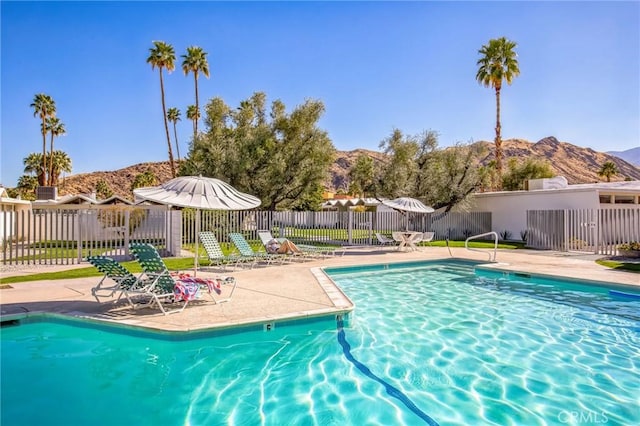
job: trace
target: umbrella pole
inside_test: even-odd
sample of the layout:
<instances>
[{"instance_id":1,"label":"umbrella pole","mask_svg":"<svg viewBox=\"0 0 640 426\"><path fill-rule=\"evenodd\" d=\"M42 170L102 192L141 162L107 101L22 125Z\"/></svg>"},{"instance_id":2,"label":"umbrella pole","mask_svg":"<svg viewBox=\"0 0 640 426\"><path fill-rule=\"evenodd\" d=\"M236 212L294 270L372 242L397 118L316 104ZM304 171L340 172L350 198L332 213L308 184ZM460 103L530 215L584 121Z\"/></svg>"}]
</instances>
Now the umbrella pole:
<instances>
[{"instance_id":1,"label":"umbrella pole","mask_svg":"<svg viewBox=\"0 0 640 426\"><path fill-rule=\"evenodd\" d=\"M200 210L196 209L196 222L195 226L196 230L195 237L195 249L194 270L194 277L198 276L197 275L198 264L199 254L199 248L198 244L199 242L200 220Z\"/></svg>"}]
</instances>

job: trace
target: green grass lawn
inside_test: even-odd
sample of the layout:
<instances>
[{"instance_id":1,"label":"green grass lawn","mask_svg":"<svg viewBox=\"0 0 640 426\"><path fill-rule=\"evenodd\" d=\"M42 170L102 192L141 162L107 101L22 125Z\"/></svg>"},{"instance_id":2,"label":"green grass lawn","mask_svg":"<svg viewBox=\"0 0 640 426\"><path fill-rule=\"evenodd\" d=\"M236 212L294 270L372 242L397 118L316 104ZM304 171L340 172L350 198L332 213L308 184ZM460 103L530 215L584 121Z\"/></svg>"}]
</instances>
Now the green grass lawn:
<instances>
[{"instance_id":1,"label":"green grass lawn","mask_svg":"<svg viewBox=\"0 0 640 426\"><path fill-rule=\"evenodd\" d=\"M611 260L602 259L600 260L596 260L596 263L606 267L618 270L626 271L631 272L640 273L640 263L623 262Z\"/></svg>"},{"instance_id":2,"label":"green grass lawn","mask_svg":"<svg viewBox=\"0 0 640 426\"><path fill-rule=\"evenodd\" d=\"M99 277L103 275L92 266L80 268L74 268L66 270L54 272L46 272L27 275L0 278L0 284L13 284L25 282L44 280L56 280L95 277ZM186 271L193 270L194 264L194 257L185 257L181 258L163 258L168 268L173 271ZM596 260L598 264L614 269L640 273L640 263L628 263L610 260ZM490 249L494 247L494 243L487 241L475 241L470 243L469 247L473 248ZM141 269L138 263L134 261L128 261L121 264L131 272L137 274L141 273ZM499 243L498 248L505 249L520 249L524 248L524 243L517 242ZM206 258L206 253L203 248L199 245L200 259L200 264L204 266L208 265ZM446 247L446 241L433 241L428 244L423 243L422 246ZM464 241L449 241L449 247L464 247ZM232 251L229 245L223 244L223 251L227 254ZM251 245L256 249L262 248L261 244L255 242ZM185 246L185 249L194 251L195 247L191 246Z\"/></svg>"}]
</instances>

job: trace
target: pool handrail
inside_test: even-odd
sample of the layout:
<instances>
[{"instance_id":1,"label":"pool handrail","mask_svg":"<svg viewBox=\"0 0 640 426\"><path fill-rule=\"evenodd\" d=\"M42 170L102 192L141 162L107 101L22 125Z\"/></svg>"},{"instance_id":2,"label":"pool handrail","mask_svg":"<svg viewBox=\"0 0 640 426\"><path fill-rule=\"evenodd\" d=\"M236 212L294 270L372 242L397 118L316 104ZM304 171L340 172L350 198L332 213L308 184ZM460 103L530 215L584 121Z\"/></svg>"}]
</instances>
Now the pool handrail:
<instances>
[{"instance_id":1,"label":"pool handrail","mask_svg":"<svg viewBox=\"0 0 640 426\"><path fill-rule=\"evenodd\" d=\"M489 261L496 262L497 249L498 241L498 235L495 231L488 232L468 237L465 241L465 249L470 251L485 252L481 249L469 248L468 243L470 240L491 235L493 235L495 243L493 251L493 255L492 257L491 252L487 253L489 256Z\"/></svg>"}]
</instances>

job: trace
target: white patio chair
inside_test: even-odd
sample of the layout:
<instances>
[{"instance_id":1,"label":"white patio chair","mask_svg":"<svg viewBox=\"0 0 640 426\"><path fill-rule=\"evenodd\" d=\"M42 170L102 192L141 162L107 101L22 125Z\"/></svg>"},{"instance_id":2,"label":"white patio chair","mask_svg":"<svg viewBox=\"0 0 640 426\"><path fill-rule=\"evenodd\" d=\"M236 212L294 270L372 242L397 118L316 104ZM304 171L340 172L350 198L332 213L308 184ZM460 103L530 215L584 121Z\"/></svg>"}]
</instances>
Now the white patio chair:
<instances>
[{"instance_id":1,"label":"white patio chair","mask_svg":"<svg viewBox=\"0 0 640 426\"><path fill-rule=\"evenodd\" d=\"M392 238L390 238L380 233L375 233L377 239L381 245L396 245L397 241Z\"/></svg>"},{"instance_id":2,"label":"white patio chair","mask_svg":"<svg viewBox=\"0 0 640 426\"><path fill-rule=\"evenodd\" d=\"M393 240L399 243L397 249L398 250L400 250L404 248L407 244L407 240L406 240L404 232L400 231L394 231L393 230L392 235Z\"/></svg>"},{"instance_id":3,"label":"white patio chair","mask_svg":"<svg viewBox=\"0 0 640 426\"><path fill-rule=\"evenodd\" d=\"M429 243L434 239L435 233L436 232L424 232L422 237L422 241L425 242L430 245Z\"/></svg>"}]
</instances>

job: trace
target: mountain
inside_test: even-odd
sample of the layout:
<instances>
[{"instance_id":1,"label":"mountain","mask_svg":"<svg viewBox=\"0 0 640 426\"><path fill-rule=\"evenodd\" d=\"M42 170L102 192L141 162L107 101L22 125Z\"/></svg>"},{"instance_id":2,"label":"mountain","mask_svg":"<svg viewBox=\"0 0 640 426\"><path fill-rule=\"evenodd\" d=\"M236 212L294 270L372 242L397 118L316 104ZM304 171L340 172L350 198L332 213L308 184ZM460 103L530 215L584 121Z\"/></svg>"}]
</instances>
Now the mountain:
<instances>
[{"instance_id":1,"label":"mountain","mask_svg":"<svg viewBox=\"0 0 640 426\"><path fill-rule=\"evenodd\" d=\"M112 190L114 194L133 201L133 194L131 190L131 186L136 176L143 173L148 170L152 172L158 179L158 184L171 179L171 172L168 161L166 162L151 162L138 164L114 171L101 171L72 175L64 178L59 186L58 191L59 195L74 194L89 194L94 191L99 181L104 180Z\"/></svg>"},{"instance_id":2,"label":"mountain","mask_svg":"<svg viewBox=\"0 0 640 426\"><path fill-rule=\"evenodd\" d=\"M628 150L622 151L608 151L607 154L613 155L626 161L636 166L640 166L640 147L636 147L638 148L633 148Z\"/></svg>"},{"instance_id":3,"label":"mountain","mask_svg":"<svg viewBox=\"0 0 640 426\"><path fill-rule=\"evenodd\" d=\"M554 137L547 137L535 143L520 139L509 139L502 142L505 161L510 157L522 158L530 156L548 161L557 175L562 175L572 184L598 182L603 180L597 173L606 161L613 161L620 172L617 176L612 177L612 181L620 181L627 177L640 181L640 168L633 165L618 157L559 141ZM155 174L160 184L172 178L168 162L138 164L115 171L103 171L74 175L65 178L59 188L59 194L86 194L94 191L98 182L104 179L115 194L132 200L131 184L137 175L149 170ZM376 165L380 165L385 161L386 155L380 152L363 149L349 151L337 151L334 163L330 169L330 176L325 185L328 190L346 189L348 182L348 174L350 169L360 155L367 155L373 158ZM494 146L492 142L481 141L476 143L485 146L487 154L479 160L485 165L494 158Z\"/></svg>"},{"instance_id":4,"label":"mountain","mask_svg":"<svg viewBox=\"0 0 640 426\"><path fill-rule=\"evenodd\" d=\"M617 165L618 175L612 177L611 181L622 181L627 177L633 180L640 180L640 168L618 157L608 154L595 151L589 148L584 148L565 142L560 142L555 137L550 136L533 143L520 139L510 139L503 141L503 155L505 160L511 157L523 157L532 156L539 159L546 159L556 174L566 177L570 184L591 183L604 181L602 177L598 176L598 172L605 162L611 161ZM485 144L490 153L482 161L483 165L494 159L494 146L492 142L481 141L477 143Z\"/></svg>"}]
</instances>

